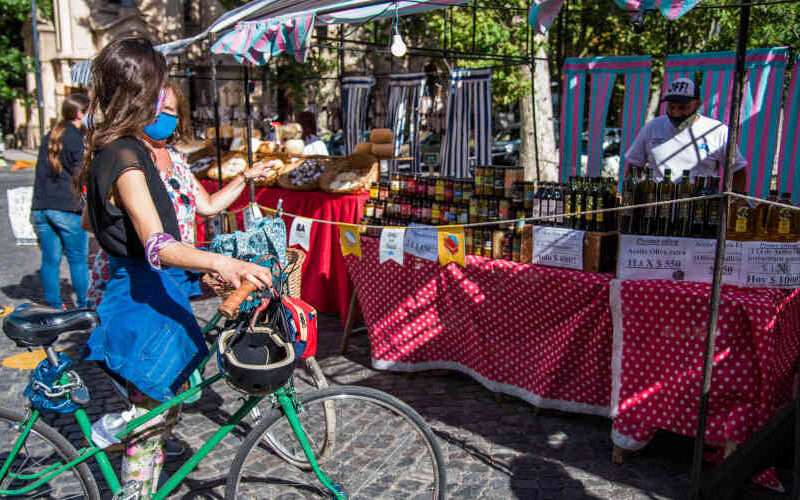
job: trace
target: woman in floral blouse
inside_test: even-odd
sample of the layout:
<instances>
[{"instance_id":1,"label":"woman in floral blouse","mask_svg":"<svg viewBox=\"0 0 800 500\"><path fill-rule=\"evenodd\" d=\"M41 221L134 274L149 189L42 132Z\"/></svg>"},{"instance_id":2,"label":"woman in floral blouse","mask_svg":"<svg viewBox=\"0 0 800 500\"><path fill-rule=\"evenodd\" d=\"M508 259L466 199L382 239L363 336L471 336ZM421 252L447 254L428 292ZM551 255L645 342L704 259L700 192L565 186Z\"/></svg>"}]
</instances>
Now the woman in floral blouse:
<instances>
[{"instance_id":1,"label":"woman in floral blouse","mask_svg":"<svg viewBox=\"0 0 800 500\"><path fill-rule=\"evenodd\" d=\"M188 244L195 244L195 215L210 217L219 214L237 199L249 181L265 176L268 166L260 163L246 170L228 183L222 190L210 195L197 180L191 171L184 156L172 146L191 139L190 120L188 105L178 85L168 80L165 85L166 95L162 108L163 112L177 117L177 125L174 132L168 138L157 140L147 137L147 143L174 207L179 225L182 241ZM109 277L108 256L101 250L96 256L90 275L90 284L86 300L92 308L99 305ZM169 271L172 276L186 292L189 297L200 295L199 276L195 273L176 268Z\"/></svg>"}]
</instances>

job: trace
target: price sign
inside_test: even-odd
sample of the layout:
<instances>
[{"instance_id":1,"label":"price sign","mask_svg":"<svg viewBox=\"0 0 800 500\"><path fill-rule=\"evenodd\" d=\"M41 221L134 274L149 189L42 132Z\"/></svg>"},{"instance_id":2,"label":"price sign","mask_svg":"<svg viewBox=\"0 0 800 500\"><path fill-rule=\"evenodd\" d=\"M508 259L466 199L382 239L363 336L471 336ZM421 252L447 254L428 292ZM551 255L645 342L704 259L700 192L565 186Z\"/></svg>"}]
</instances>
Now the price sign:
<instances>
[{"instance_id":1,"label":"price sign","mask_svg":"<svg viewBox=\"0 0 800 500\"><path fill-rule=\"evenodd\" d=\"M666 280L682 280L687 278L687 252L690 245L694 240L683 238L629 235L620 235L620 243L617 274L620 279L635 280L661 279Z\"/></svg>"},{"instance_id":2,"label":"price sign","mask_svg":"<svg viewBox=\"0 0 800 500\"><path fill-rule=\"evenodd\" d=\"M716 252L716 240L710 239L692 239L689 248L686 271L686 278L692 281L711 283L713 279L713 269ZM723 269L723 283L736 285L740 284L744 244L738 241L727 241Z\"/></svg>"},{"instance_id":3,"label":"price sign","mask_svg":"<svg viewBox=\"0 0 800 500\"><path fill-rule=\"evenodd\" d=\"M740 282L741 286L788 288L800 287L800 243L745 242L743 242L743 259Z\"/></svg>"},{"instance_id":4,"label":"price sign","mask_svg":"<svg viewBox=\"0 0 800 500\"><path fill-rule=\"evenodd\" d=\"M583 242L584 232L565 228L534 226L533 233L532 263L542 265L581 270L583 269Z\"/></svg>"}]
</instances>

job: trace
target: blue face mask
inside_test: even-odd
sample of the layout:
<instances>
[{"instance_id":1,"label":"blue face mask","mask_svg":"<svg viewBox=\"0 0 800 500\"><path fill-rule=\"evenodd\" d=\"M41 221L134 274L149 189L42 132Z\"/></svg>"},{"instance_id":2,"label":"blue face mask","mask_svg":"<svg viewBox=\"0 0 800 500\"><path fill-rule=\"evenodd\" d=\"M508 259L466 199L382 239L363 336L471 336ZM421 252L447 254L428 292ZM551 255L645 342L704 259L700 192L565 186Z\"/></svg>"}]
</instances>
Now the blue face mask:
<instances>
[{"instance_id":1,"label":"blue face mask","mask_svg":"<svg viewBox=\"0 0 800 500\"><path fill-rule=\"evenodd\" d=\"M158 141L164 140L171 136L176 128L178 120L177 116L163 112L158 115L157 121L143 128L143 130L146 135L152 139Z\"/></svg>"}]
</instances>

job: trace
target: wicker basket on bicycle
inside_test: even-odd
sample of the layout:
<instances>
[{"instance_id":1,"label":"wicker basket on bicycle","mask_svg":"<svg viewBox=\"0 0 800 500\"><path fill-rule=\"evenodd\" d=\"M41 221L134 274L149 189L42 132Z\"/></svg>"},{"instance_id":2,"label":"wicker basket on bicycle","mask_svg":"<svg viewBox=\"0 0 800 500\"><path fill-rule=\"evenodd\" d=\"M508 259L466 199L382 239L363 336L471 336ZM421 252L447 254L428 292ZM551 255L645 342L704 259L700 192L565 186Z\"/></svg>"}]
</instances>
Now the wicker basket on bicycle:
<instances>
[{"instance_id":1,"label":"wicker basket on bicycle","mask_svg":"<svg viewBox=\"0 0 800 500\"><path fill-rule=\"evenodd\" d=\"M299 298L301 293L302 273L302 267L307 255L303 250L294 248L286 248L287 265L283 271L287 275L288 293L288 297L295 297ZM203 277L203 281L207 286L213 290L216 295L220 297L223 301L227 299L234 290L229 284L225 283L206 273Z\"/></svg>"}]
</instances>

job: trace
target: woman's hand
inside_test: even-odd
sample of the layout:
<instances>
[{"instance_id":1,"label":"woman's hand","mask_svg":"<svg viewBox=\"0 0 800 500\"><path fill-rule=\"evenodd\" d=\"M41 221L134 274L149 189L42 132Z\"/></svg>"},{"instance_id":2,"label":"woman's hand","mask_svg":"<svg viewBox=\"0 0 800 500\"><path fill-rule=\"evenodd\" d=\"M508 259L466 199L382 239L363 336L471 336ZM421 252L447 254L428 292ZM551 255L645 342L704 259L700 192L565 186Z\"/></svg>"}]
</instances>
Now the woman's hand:
<instances>
[{"instance_id":1,"label":"woman's hand","mask_svg":"<svg viewBox=\"0 0 800 500\"><path fill-rule=\"evenodd\" d=\"M246 181L255 180L266 177L268 172L273 168L274 162L270 161L271 162L256 162L251 168L245 169L242 173Z\"/></svg>"},{"instance_id":2,"label":"woman's hand","mask_svg":"<svg viewBox=\"0 0 800 500\"><path fill-rule=\"evenodd\" d=\"M239 288L244 280L250 281L261 289L272 287L272 276L270 271L265 267L252 263L228 257L220 256L219 263L216 267L216 271L220 278L229 283L235 288Z\"/></svg>"}]
</instances>

